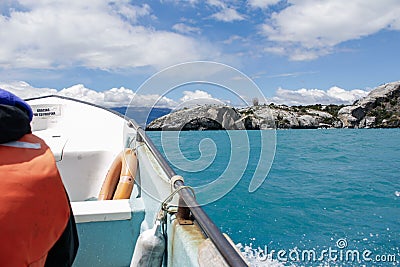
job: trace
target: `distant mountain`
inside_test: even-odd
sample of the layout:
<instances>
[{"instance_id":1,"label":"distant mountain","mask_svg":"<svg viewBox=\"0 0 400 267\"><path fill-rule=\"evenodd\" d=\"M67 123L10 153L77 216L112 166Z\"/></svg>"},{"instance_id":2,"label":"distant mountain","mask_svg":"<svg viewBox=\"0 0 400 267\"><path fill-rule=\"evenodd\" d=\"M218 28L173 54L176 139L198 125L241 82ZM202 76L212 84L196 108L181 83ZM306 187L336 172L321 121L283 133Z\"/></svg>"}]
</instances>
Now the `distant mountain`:
<instances>
[{"instance_id":1,"label":"distant mountain","mask_svg":"<svg viewBox=\"0 0 400 267\"><path fill-rule=\"evenodd\" d=\"M116 108L111 108L111 109L120 113L136 121L139 125L143 127L143 128L152 121L158 118L170 113L172 109L166 108L162 108L152 107L154 108L146 107L114 107Z\"/></svg>"}]
</instances>

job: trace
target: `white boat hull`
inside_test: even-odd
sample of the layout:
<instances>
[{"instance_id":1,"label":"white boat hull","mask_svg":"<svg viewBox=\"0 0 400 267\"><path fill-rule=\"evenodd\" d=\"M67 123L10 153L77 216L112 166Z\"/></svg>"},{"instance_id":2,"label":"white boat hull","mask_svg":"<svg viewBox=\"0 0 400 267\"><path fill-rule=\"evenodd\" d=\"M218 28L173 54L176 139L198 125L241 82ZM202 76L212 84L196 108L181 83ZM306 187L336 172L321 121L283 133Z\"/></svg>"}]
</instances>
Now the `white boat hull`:
<instances>
[{"instance_id":1,"label":"white boat hull","mask_svg":"<svg viewBox=\"0 0 400 267\"><path fill-rule=\"evenodd\" d=\"M151 149L144 140L136 140L137 134L137 128L128 120L122 116L103 108L97 106L67 98L52 96L27 100L32 107L35 115L32 124L33 133L45 140L50 147L57 161L57 165L70 198L71 204L77 224L80 243L77 257L73 266L129 266L134 252L135 245L140 233L152 227L161 208L161 202L169 196L173 190L170 179ZM215 255L211 257L217 260L221 266L228 266L224 259L214 247L205 246L206 237L198 224L186 225L180 225L172 212L166 220L167 251L164 257L163 266L198 266L211 258L202 259L200 251L213 251ZM129 199L97 201L97 197L108 170L116 156L124 149L129 147L135 150L138 158L138 168L133 191ZM203 245L206 249L200 250Z\"/></svg>"}]
</instances>

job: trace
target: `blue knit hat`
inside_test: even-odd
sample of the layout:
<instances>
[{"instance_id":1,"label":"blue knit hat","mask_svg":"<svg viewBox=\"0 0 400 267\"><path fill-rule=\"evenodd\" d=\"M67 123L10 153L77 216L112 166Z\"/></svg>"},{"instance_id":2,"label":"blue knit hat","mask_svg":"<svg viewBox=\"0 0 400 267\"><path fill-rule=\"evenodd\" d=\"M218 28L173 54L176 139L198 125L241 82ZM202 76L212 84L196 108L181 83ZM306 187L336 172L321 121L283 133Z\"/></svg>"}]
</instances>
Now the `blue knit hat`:
<instances>
[{"instance_id":1,"label":"blue knit hat","mask_svg":"<svg viewBox=\"0 0 400 267\"><path fill-rule=\"evenodd\" d=\"M0 88L0 104L18 107L19 108L24 111L26 111L30 121L32 120L33 114L31 107L23 100L17 96L5 90Z\"/></svg>"}]
</instances>

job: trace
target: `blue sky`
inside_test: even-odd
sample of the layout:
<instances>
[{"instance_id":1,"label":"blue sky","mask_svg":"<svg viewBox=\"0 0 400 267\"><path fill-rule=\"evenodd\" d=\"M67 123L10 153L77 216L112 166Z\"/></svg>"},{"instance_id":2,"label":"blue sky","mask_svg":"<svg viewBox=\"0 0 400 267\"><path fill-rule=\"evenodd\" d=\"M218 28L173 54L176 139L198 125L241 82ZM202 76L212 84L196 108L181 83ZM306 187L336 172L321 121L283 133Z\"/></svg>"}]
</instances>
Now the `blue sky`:
<instances>
[{"instance_id":1,"label":"blue sky","mask_svg":"<svg viewBox=\"0 0 400 267\"><path fill-rule=\"evenodd\" d=\"M384 83L400 80L398 62L400 58L400 2L396 0L285 0L250 0L246 1L226 0L160 0L156 1L98 0L23 0L17 1L5 0L0 2L0 34L2 42L0 49L0 87L11 90L22 97L29 97L51 93L66 95L109 106L126 105L142 83L152 75L166 67L188 61L207 60L219 62L236 68L252 78L269 101L288 104L335 103L350 103L366 94L373 88ZM189 98L204 97L224 99L224 94L214 89L200 85L184 89L175 94L165 96L164 104L173 106ZM143 91L142 103L160 96L155 93L148 95Z\"/></svg>"}]
</instances>

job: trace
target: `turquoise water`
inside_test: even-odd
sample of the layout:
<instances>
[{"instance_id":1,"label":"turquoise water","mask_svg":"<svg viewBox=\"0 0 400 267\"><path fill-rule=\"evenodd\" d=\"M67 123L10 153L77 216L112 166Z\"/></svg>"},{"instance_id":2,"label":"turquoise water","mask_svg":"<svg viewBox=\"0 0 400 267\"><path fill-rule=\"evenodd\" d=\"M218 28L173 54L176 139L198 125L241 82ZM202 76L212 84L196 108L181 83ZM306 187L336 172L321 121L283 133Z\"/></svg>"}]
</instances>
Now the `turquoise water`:
<instances>
[{"instance_id":1,"label":"turquoise water","mask_svg":"<svg viewBox=\"0 0 400 267\"><path fill-rule=\"evenodd\" d=\"M360 130L338 129L336 130L277 130L276 156L267 178L258 190L252 193L248 193L248 187L257 162L260 151L259 133L252 131L247 132L250 142L250 159L243 176L237 185L221 199L205 206L205 210L220 228L230 236L254 266L284 265L305 266L400 266L400 129L370 129ZM184 176L187 185L197 186L208 183L219 176L229 164L229 154L232 148L226 132L211 131L197 132L180 132L179 141L180 149L184 156L192 160L202 158L199 148L200 141L207 137L214 141L217 153L210 166L200 172L184 171L175 166L176 172ZM150 136L162 152L160 132L149 132ZM301 251L315 251L316 258L307 258ZM345 254L350 250L354 252L354 258ZM270 255L269 261L262 257L265 252ZM276 252L280 250L284 251L279 258ZM169 160L174 164L174 158L169 155ZM167 140L170 133L163 132ZM329 255L324 250L334 252Z\"/></svg>"}]
</instances>

